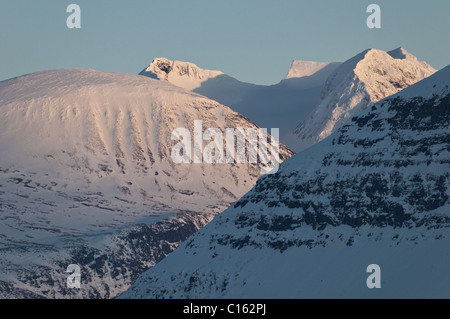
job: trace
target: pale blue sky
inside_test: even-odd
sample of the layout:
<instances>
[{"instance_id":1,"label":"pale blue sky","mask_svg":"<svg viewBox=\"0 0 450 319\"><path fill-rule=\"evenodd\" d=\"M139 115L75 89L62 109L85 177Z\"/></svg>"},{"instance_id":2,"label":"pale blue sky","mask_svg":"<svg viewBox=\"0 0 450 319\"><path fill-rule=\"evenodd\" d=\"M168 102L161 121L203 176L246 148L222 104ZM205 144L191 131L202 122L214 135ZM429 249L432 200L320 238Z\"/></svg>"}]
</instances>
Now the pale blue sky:
<instances>
[{"instance_id":1,"label":"pale blue sky","mask_svg":"<svg viewBox=\"0 0 450 319\"><path fill-rule=\"evenodd\" d=\"M450 0L421 1L417 0L317 0L313 1L291 0L270 1L266 0L92 0L1 0L0 7L0 80L42 70L65 68L89 68L104 71L131 73L138 73L156 57L163 57L196 63L199 67L220 70L243 81L261 84L275 84L285 76L293 59L324 61L343 61L368 48L388 50L401 46L438 69L450 64ZM66 8L71 2L81 6L82 28L77 31L66 28ZM372 3L380 4L382 14L382 28L370 30L366 25L366 7Z\"/></svg>"}]
</instances>

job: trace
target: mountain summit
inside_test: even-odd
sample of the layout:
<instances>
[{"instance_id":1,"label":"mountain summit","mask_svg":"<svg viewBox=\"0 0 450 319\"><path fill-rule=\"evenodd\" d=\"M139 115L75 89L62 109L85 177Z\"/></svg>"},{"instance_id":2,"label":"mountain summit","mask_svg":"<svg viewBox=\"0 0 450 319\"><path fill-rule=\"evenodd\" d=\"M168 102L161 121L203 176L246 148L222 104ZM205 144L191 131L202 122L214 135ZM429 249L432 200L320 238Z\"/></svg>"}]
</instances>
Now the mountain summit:
<instances>
[{"instance_id":1,"label":"mountain summit","mask_svg":"<svg viewBox=\"0 0 450 319\"><path fill-rule=\"evenodd\" d=\"M417 58L401 47L389 52L373 49L369 49L364 51L340 65L328 78L322 87L320 104L303 120L293 132L293 136L286 142L297 152L302 150L320 141L342 126L346 121L358 112L381 99L391 95L433 74L436 70L423 61L418 61Z\"/></svg>"},{"instance_id":2,"label":"mountain summit","mask_svg":"<svg viewBox=\"0 0 450 319\"><path fill-rule=\"evenodd\" d=\"M153 78L167 81L175 85L188 90L193 90L201 86L203 82L207 81L223 74L222 72L218 71L203 69L192 63L179 61L172 61L165 58L157 58L152 61L150 65L138 74Z\"/></svg>"},{"instance_id":3,"label":"mountain summit","mask_svg":"<svg viewBox=\"0 0 450 319\"><path fill-rule=\"evenodd\" d=\"M296 78L300 78L312 76L322 70L326 69L327 67L331 69L330 67L334 65L336 67L342 63L334 62L336 63L326 62L316 62L312 61L294 60L292 63L290 68L285 78L286 79ZM325 74L328 76L330 72Z\"/></svg>"},{"instance_id":4,"label":"mountain summit","mask_svg":"<svg viewBox=\"0 0 450 319\"><path fill-rule=\"evenodd\" d=\"M284 140L298 124L302 120L320 103L320 92L324 82L340 63L333 63L293 60L286 78L273 85L257 85L240 81L219 71L213 71L200 68L190 62L171 61L164 58L157 58L139 74L168 82L188 90L198 93L229 107L242 114L261 127L270 128L280 128L280 141Z\"/></svg>"},{"instance_id":5,"label":"mountain summit","mask_svg":"<svg viewBox=\"0 0 450 319\"><path fill-rule=\"evenodd\" d=\"M259 126L268 128L275 127L280 129L280 141L297 152L309 147L331 134L360 110L433 74L436 70L425 62L418 59L403 48L398 48L387 52L375 49L367 49L343 63L337 62L321 62L294 60L285 78L275 85L256 85L242 82L221 72L202 69L189 62L172 61L162 58L155 59L148 67L139 74L162 80L203 95L221 103L244 115Z\"/></svg>"}]
</instances>

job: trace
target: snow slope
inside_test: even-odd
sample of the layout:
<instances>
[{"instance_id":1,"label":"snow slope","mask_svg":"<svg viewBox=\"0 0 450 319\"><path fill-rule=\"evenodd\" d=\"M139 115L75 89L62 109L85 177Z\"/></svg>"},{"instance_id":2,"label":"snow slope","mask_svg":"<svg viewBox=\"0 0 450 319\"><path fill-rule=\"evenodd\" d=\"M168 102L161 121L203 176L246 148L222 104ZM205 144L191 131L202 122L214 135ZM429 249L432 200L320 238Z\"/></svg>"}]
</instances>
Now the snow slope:
<instances>
[{"instance_id":1,"label":"snow slope","mask_svg":"<svg viewBox=\"0 0 450 319\"><path fill-rule=\"evenodd\" d=\"M175 164L171 157L171 149L178 141L171 140L172 130L181 127L193 131L194 120L203 120L204 128L213 127L223 131L227 128L258 128L243 116L222 105L203 96L186 91L171 84L140 76L78 69L40 72L0 82L0 243L0 296L35 294L44 297L111 297L128 287L139 273L151 266L175 248L182 240L207 223L213 215L219 213L251 189L260 175L262 164ZM85 281L82 289L76 293L65 288L65 268L71 263L82 264ZM126 236L132 229L135 237L161 238L140 242ZM280 144L281 161L293 154ZM16 293L11 293L11 286L16 288Z\"/></svg>"},{"instance_id":2,"label":"snow slope","mask_svg":"<svg viewBox=\"0 0 450 319\"><path fill-rule=\"evenodd\" d=\"M331 63L323 62L306 61L298 60L294 60L291 65L291 67L288 72L286 79L293 78L297 78L301 77L310 76L316 73Z\"/></svg>"},{"instance_id":3,"label":"snow slope","mask_svg":"<svg viewBox=\"0 0 450 319\"><path fill-rule=\"evenodd\" d=\"M354 116L343 126L321 142L287 160L277 174L260 178L253 189L232 206L191 237L163 261L142 275L121 298L450 298L450 148L450 65L442 70L394 95L382 100ZM377 264L381 269L381 288L368 289L366 282L368 277L367 266Z\"/></svg>"},{"instance_id":4,"label":"snow slope","mask_svg":"<svg viewBox=\"0 0 450 319\"><path fill-rule=\"evenodd\" d=\"M368 49L350 59L337 68L329 77L323 86L321 93L321 102L297 127L291 136L287 136L284 140L296 153L320 141L342 126L353 115L377 101L393 94L433 74L436 70L424 62L420 61L414 56L401 47L392 51L386 52L375 49Z\"/></svg>"},{"instance_id":5,"label":"snow slope","mask_svg":"<svg viewBox=\"0 0 450 319\"><path fill-rule=\"evenodd\" d=\"M280 142L284 140L292 131L320 102L320 92L323 84L330 74L338 67L341 63L330 63L294 60L285 79L274 85L256 85L240 81L219 71L213 71L200 68L190 62L171 61L164 58L158 58L153 60L149 67L143 70L140 74L168 82L203 95L230 107L234 110L244 115L262 128L280 128Z\"/></svg>"}]
</instances>

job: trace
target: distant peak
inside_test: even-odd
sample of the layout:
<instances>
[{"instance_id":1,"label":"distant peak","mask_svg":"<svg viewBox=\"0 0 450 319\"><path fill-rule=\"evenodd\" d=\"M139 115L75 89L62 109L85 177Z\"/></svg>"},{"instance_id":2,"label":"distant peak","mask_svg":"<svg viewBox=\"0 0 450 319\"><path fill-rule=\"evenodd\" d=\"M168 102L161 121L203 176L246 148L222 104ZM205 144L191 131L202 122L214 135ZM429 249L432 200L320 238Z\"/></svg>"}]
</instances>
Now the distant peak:
<instances>
[{"instance_id":1,"label":"distant peak","mask_svg":"<svg viewBox=\"0 0 450 319\"><path fill-rule=\"evenodd\" d=\"M390 51L384 51L379 49L373 48L369 48L361 52L352 58L348 60L355 64L362 60L374 58L384 58L389 56L395 59L404 59L417 61L417 58L402 47L400 47Z\"/></svg>"},{"instance_id":2,"label":"distant peak","mask_svg":"<svg viewBox=\"0 0 450 319\"><path fill-rule=\"evenodd\" d=\"M310 76L316 73L331 63L329 62L321 62L309 61L297 60L293 60L293 61L286 77L286 79L294 78L298 78L308 76Z\"/></svg>"},{"instance_id":3,"label":"distant peak","mask_svg":"<svg viewBox=\"0 0 450 319\"><path fill-rule=\"evenodd\" d=\"M387 52L389 55L395 59L412 59L417 60L417 58L413 55L408 52L408 51L401 47L400 47L393 50Z\"/></svg>"},{"instance_id":4,"label":"distant peak","mask_svg":"<svg viewBox=\"0 0 450 319\"><path fill-rule=\"evenodd\" d=\"M173 60L173 61L163 57L156 58L151 62L149 66L138 74L157 79L167 81L175 85L188 90L192 90L199 87L205 81L223 74L223 72L199 68L195 63Z\"/></svg>"},{"instance_id":5,"label":"distant peak","mask_svg":"<svg viewBox=\"0 0 450 319\"><path fill-rule=\"evenodd\" d=\"M415 65L421 68L426 69L431 72L429 75L437 71L425 62L417 60L417 57L407 51L403 47L399 47L395 49L390 51L384 51L379 49L371 48L365 50L356 55L350 59L343 63L343 67L340 69L346 69L347 71L354 70L359 67L366 66L374 66L382 64L389 67L390 63L400 63L404 67Z\"/></svg>"}]
</instances>

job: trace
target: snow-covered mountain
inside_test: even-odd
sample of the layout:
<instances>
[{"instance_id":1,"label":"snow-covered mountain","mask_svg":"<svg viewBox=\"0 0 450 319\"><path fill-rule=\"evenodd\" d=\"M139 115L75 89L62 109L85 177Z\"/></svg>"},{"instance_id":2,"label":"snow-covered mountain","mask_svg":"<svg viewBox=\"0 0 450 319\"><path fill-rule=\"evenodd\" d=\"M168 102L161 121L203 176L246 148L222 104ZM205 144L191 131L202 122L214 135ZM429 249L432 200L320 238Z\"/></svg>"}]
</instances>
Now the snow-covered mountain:
<instances>
[{"instance_id":1,"label":"snow-covered mountain","mask_svg":"<svg viewBox=\"0 0 450 319\"><path fill-rule=\"evenodd\" d=\"M140 74L165 81L213 99L244 115L259 126L269 128L280 128L280 140L296 152L303 150L323 139L339 128L350 118L360 110L433 74L436 70L425 62L419 60L400 46L394 50L387 52L375 49L367 49L343 63L335 63L294 60L285 78L275 85L258 85L242 82L219 71L214 71L200 68L190 62L171 61L164 58L157 58L145 69Z\"/></svg>"},{"instance_id":2,"label":"snow-covered mountain","mask_svg":"<svg viewBox=\"0 0 450 319\"><path fill-rule=\"evenodd\" d=\"M341 63L330 63L294 60L285 79L274 85L258 85L242 82L219 71L214 71L200 68L194 64L187 62L173 61L163 58L157 58L139 74L165 81L200 94L217 101L244 115L262 128L280 128L280 141L284 141L294 129L320 102L320 92L325 81L332 72L338 67Z\"/></svg>"},{"instance_id":3,"label":"snow-covered mountain","mask_svg":"<svg viewBox=\"0 0 450 319\"><path fill-rule=\"evenodd\" d=\"M421 61L401 47L392 51L387 52L375 49L368 49L348 60L337 68L324 83L321 93L321 101L318 105L298 126L293 132L291 136L286 137L283 141L297 152L310 146L325 138L342 126L350 118L361 110L380 100L397 92L433 74L436 70L423 61Z\"/></svg>"},{"instance_id":4,"label":"snow-covered mountain","mask_svg":"<svg viewBox=\"0 0 450 319\"><path fill-rule=\"evenodd\" d=\"M291 67L288 72L286 79L293 78L298 78L307 76L311 76L330 64L331 63L323 62L306 61L298 60L294 60L291 65Z\"/></svg>"},{"instance_id":5,"label":"snow-covered mountain","mask_svg":"<svg viewBox=\"0 0 450 319\"><path fill-rule=\"evenodd\" d=\"M203 69L192 63L179 61L172 61L165 58L157 58L152 61L150 65L138 74L153 78L167 81L175 85L191 91L201 86L205 82L224 74L222 72L218 71Z\"/></svg>"},{"instance_id":6,"label":"snow-covered mountain","mask_svg":"<svg viewBox=\"0 0 450 319\"><path fill-rule=\"evenodd\" d=\"M85 297L112 297L126 289L141 272L154 264L175 248L182 240L197 230L252 188L266 164L225 164L213 163L174 164L171 150L178 141L171 139L175 128L186 128L193 134L194 120L203 120L203 130L216 127L224 133L226 128L259 129L244 117L217 102L167 83L140 76L78 69L40 72L0 82L0 296ZM82 290L65 289L66 267L70 264L80 264L82 273ZM280 157L283 161L293 153L280 143Z\"/></svg>"},{"instance_id":7,"label":"snow-covered mountain","mask_svg":"<svg viewBox=\"0 0 450 319\"><path fill-rule=\"evenodd\" d=\"M284 162L277 174L261 177L254 188L231 207L186 241L168 257L141 276L121 298L450 298L450 65L442 70L394 95L384 99L361 111L327 138ZM381 288L367 288L368 274L367 267L375 263L380 267ZM389 71L382 67L387 56L377 51L368 51L363 55L380 55L379 70ZM374 93L379 87L371 87Z\"/></svg>"}]
</instances>

